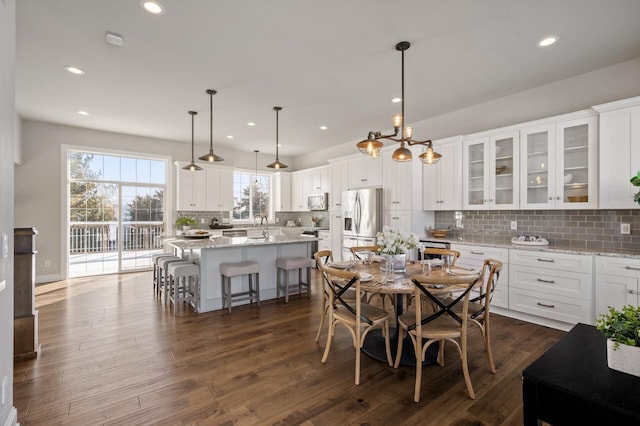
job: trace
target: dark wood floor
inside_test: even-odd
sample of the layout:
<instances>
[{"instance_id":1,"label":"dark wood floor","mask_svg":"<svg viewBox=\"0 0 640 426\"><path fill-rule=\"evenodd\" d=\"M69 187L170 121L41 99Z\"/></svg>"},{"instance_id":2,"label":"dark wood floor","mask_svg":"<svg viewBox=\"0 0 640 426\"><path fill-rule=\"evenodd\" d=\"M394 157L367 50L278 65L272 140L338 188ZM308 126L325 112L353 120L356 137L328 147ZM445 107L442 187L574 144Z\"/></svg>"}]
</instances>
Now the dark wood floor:
<instances>
[{"instance_id":1,"label":"dark wood floor","mask_svg":"<svg viewBox=\"0 0 640 426\"><path fill-rule=\"evenodd\" d=\"M330 425L341 424L518 425L522 423L521 371L562 336L563 332L494 315L493 340L497 374L489 373L478 331L472 330L470 344L470 374L476 394L476 400L468 399L455 351L449 347L445 367L431 366L425 368L421 403L412 401L415 373L413 368L394 369L363 355L361 386L354 386L354 351L347 330L339 328L327 364L320 363L326 332L319 345L314 342L321 300L317 291L311 299L293 297L288 305L274 301L263 302L261 308L246 306L234 308L231 314L220 311L196 315L190 312L176 317L152 296L150 272L62 281L37 287L36 303L39 310L41 353L38 359L17 362L15 366L14 402L21 425L166 424L229 424Z\"/></svg>"}]
</instances>

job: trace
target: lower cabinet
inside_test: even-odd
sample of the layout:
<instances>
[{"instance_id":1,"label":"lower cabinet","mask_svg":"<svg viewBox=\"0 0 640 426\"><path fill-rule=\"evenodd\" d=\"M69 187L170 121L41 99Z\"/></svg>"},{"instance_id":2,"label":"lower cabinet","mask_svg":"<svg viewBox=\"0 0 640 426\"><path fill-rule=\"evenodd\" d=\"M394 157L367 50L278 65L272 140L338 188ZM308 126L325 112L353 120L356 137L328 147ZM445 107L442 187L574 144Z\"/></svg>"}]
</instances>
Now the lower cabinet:
<instances>
[{"instance_id":1,"label":"lower cabinet","mask_svg":"<svg viewBox=\"0 0 640 426\"><path fill-rule=\"evenodd\" d=\"M330 221L331 243L331 248L333 255L334 261L342 261L342 229L343 225L342 220L342 215L341 211L332 211L330 214Z\"/></svg>"},{"instance_id":2,"label":"lower cabinet","mask_svg":"<svg viewBox=\"0 0 640 426\"><path fill-rule=\"evenodd\" d=\"M618 257L596 256L595 265L596 276L595 293L595 302L596 318L603 313L607 312L609 306L619 309L626 305L638 306L640 303L640 259Z\"/></svg>"},{"instance_id":3,"label":"lower cabinet","mask_svg":"<svg viewBox=\"0 0 640 426\"><path fill-rule=\"evenodd\" d=\"M494 259L503 263L503 268L500 274L491 302L491 306L504 308L508 308L509 282L509 249L483 246L459 245L453 244L451 248L462 253L456 263L457 266L474 269L480 271L483 265L485 259Z\"/></svg>"},{"instance_id":4,"label":"lower cabinet","mask_svg":"<svg viewBox=\"0 0 640 426\"><path fill-rule=\"evenodd\" d=\"M590 324L594 324L593 305L593 278L592 274L593 256L589 255L570 254L551 252L542 252L522 250L510 250L509 259L509 309L567 323L574 324L580 322Z\"/></svg>"},{"instance_id":5,"label":"lower cabinet","mask_svg":"<svg viewBox=\"0 0 640 426\"><path fill-rule=\"evenodd\" d=\"M328 230L321 230L323 231L318 231L318 249L319 251L324 250L331 250L331 232Z\"/></svg>"}]
</instances>

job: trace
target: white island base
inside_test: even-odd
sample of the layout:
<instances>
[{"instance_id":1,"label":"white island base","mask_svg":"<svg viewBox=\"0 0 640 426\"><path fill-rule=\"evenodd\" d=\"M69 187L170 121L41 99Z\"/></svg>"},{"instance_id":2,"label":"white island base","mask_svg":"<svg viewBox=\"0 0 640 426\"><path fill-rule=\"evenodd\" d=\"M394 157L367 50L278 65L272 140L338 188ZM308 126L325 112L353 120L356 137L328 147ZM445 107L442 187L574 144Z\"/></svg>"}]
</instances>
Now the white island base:
<instances>
[{"instance_id":1,"label":"white island base","mask_svg":"<svg viewBox=\"0 0 640 426\"><path fill-rule=\"evenodd\" d=\"M259 263L260 267L259 275L260 299L262 301L276 298L276 260L280 257L311 257L311 244L318 239L305 237L291 240L278 236L265 239L250 239L245 237L231 238L224 237L203 241L169 240L165 242L184 257L194 256L194 251L199 251L199 257L201 280L198 312L207 312L222 309L222 299L221 278L219 264L227 262L237 262L251 260ZM231 288L233 293L245 292L249 290L248 276L232 277ZM246 301L234 302L235 306L250 303Z\"/></svg>"}]
</instances>

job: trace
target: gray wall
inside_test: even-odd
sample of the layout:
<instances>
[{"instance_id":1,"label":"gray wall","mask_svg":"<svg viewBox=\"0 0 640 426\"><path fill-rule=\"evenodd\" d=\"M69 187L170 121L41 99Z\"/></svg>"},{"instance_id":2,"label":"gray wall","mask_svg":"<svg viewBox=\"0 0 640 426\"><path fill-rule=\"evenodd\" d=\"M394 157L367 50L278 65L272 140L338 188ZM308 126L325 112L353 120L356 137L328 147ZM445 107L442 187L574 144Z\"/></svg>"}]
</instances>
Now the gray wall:
<instances>
[{"instance_id":1,"label":"gray wall","mask_svg":"<svg viewBox=\"0 0 640 426\"><path fill-rule=\"evenodd\" d=\"M488 210L484 211L462 211L464 217L462 221L463 229L453 229L448 238L456 239L461 238L472 241L490 243L508 243L515 235L539 235L553 244L578 250L611 251L623 250L640 255L640 210L532 210L498 211ZM455 223L453 211L435 212L435 229L453 227ZM631 223L631 235L620 235L620 223ZM511 221L517 221L518 231L510 230Z\"/></svg>"},{"instance_id":2,"label":"gray wall","mask_svg":"<svg viewBox=\"0 0 640 426\"><path fill-rule=\"evenodd\" d=\"M0 406L0 425L5 425L15 412L13 406L13 307L14 303L13 252L13 205L12 201L14 194L14 158L16 146L15 131L14 84L15 48L15 5L14 0L2 0L0 4L0 94L0 161L0 217L0 234L6 234L9 238L9 256L5 258L0 258L0 281L6 280L6 289L0 293L0 382L6 377L8 381L7 398L4 404Z\"/></svg>"}]
</instances>

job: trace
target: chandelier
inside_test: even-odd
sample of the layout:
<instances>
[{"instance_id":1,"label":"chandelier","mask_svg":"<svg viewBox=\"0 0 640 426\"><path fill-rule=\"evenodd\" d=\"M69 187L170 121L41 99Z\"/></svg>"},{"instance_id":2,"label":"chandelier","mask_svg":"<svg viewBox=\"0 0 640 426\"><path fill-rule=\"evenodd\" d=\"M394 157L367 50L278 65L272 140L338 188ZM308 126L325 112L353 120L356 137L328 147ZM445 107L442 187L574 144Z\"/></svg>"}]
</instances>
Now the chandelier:
<instances>
[{"instance_id":1,"label":"chandelier","mask_svg":"<svg viewBox=\"0 0 640 426\"><path fill-rule=\"evenodd\" d=\"M395 49L401 52L401 65L402 69L401 90L401 114L395 114L392 118L392 122L394 129L393 134L384 135L380 132L376 132L370 131L366 140L357 143L357 148L363 153L368 155L373 158L379 157L383 143L379 140L384 139L400 143L400 147L395 150L392 155L392 160L400 162L412 161L412 151L406 146L421 145L426 146L426 151L419 155L420 160L425 164L436 164L442 156L434 151L431 140L419 141L413 139L413 128L409 126L405 127L404 119L405 115L404 107L405 103L404 82L404 51L410 48L410 43L405 40L396 44Z\"/></svg>"}]
</instances>

